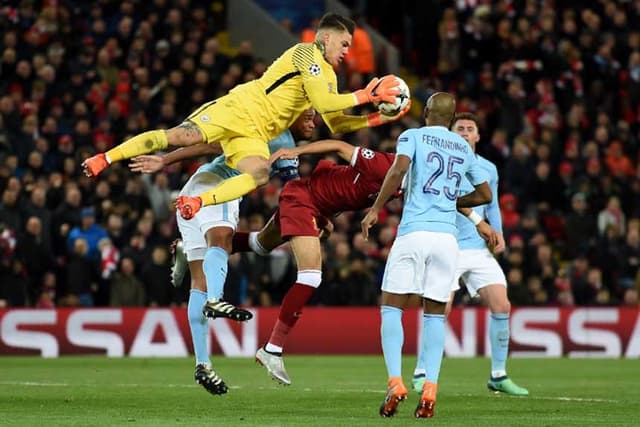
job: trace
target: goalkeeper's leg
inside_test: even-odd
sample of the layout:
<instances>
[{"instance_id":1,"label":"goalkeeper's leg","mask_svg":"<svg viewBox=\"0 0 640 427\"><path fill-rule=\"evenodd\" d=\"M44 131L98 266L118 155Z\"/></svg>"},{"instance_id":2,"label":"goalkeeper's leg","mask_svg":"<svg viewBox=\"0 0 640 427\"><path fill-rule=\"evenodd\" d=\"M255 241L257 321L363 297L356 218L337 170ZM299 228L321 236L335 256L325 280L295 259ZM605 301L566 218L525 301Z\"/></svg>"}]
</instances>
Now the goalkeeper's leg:
<instances>
[{"instance_id":1,"label":"goalkeeper's leg","mask_svg":"<svg viewBox=\"0 0 640 427\"><path fill-rule=\"evenodd\" d=\"M239 170L241 174L226 180L217 186L199 195L203 206L220 204L240 198L257 188L267 183L269 179L269 148L266 142L250 138L236 137L221 144L227 159L227 166Z\"/></svg>"},{"instance_id":2,"label":"goalkeeper's leg","mask_svg":"<svg viewBox=\"0 0 640 427\"><path fill-rule=\"evenodd\" d=\"M168 146L179 147L192 145L206 142L205 137L197 125L190 121L186 121L178 126L167 130L156 130L144 132L133 137L113 148L105 153L100 153L88 158L82 163L82 167L86 175L91 177L99 174L112 163L132 158L136 156L157 151L165 150Z\"/></svg>"}]
</instances>

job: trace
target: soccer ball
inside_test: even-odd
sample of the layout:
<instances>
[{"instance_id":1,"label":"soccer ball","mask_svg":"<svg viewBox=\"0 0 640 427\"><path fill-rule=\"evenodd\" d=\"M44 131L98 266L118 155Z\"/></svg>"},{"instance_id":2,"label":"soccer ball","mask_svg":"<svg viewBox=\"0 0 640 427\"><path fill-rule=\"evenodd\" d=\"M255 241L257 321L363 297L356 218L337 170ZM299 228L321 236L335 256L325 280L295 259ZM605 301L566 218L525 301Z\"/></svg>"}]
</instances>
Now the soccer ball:
<instances>
[{"instance_id":1,"label":"soccer ball","mask_svg":"<svg viewBox=\"0 0 640 427\"><path fill-rule=\"evenodd\" d=\"M393 116L399 113L402 109L406 107L409 102L410 96L410 92L408 87L405 81L399 77L395 76L389 78L395 78L398 82L398 86L400 89L400 94L397 95L395 103L383 102L378 103L378 110L383 114L389 116Z\"/></svg>"}]
</instances>

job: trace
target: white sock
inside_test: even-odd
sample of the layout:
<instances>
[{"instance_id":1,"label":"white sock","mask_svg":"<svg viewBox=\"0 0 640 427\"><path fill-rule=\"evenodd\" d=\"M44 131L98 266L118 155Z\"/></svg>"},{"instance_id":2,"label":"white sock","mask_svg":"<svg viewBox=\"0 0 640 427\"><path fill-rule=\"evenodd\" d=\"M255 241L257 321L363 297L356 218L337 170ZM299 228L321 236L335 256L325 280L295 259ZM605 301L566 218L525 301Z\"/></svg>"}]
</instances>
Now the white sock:
<instances>
[{"instance_id":1,"label":"white sock","mask_svg":"<svg viewBox=\"0 0 640 427\"><path fill-rule=\"evenodd\" d=\"M270 343L267 343L266 347L265 345L265 349L267 352L276 353L282 353L283 349L282 347L274 345Z\"/></svg>"},{"instance_id":2,"label":"white sock","mask_svg":"<svg viewBox=\"0 0 640 427\"><path fill-rule=\"evenodd\" d=\"M492 378L497 378L501 377L506 376L506 371L504 370L494 370L496 371L492 371L491 374Z\"/></svg>"}]
</instances>

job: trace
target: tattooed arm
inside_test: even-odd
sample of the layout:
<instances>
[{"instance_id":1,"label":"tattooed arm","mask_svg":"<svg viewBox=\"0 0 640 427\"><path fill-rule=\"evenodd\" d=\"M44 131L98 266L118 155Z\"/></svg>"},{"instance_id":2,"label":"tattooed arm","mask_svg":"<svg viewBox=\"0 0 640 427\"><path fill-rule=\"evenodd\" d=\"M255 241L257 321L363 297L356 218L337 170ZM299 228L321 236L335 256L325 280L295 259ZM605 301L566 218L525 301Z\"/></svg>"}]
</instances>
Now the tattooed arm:
<instances>
[{"instance_id":1,"label":"tattooed arm","mask_svg":"<svg viewBox=\"0 0 640 427\"><path fill-rule=\"evenodd\" d=\"M170 146L188 146L207 142L199 127L194 123L188 120L184 120L181 124L166 131L167 139Z\"/></svg>"}]
</instances>

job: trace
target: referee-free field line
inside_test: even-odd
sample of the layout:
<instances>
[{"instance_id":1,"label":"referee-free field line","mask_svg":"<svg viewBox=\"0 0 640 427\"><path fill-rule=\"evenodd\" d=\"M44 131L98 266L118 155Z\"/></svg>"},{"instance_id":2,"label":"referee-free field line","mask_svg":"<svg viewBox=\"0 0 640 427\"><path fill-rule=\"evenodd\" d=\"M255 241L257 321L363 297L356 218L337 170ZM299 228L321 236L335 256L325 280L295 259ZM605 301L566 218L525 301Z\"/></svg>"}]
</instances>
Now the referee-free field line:
<instances>
[{"instance_id":1,"label":"referee-free field line","mask_svg":"<svg viewBox=\"0 0 640 427\"><path fill-rule=\"evenodd\" d=\"M27 381L0 381L0 386L42 387L98 387L143 388L200 388L200 386L193 384L159 384L137 383L116 383L112 384L94 383L69 383L49 382ZM521 399L555 401L561 401L585 403L621 403L621 401L613 399L592 398L588 398L565 396L529 396L525 397L516 397ZM384 394L385 390L379 389L337 388L332 388L331 393L359 393ZM475 394L469 393L447 393L447 396L458 397L473 398L484 397L482 393ZM260 386L250 389L265 390L284 390L284 386L272 385L274 386ZM238 390L249 389L249 387L237 386L232 385L228 387L232 390ZM320 390L309 388L303 388L298 391L311 393ZM515 396L509 396L498 394L503 397L511 398Z\"/></svg>"}]
</instances>

